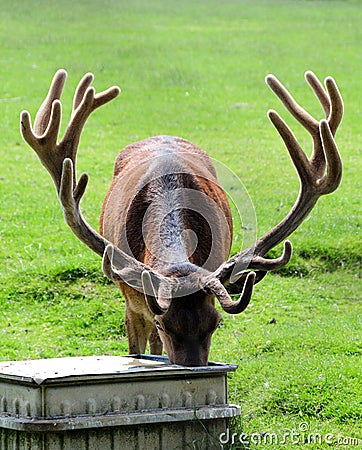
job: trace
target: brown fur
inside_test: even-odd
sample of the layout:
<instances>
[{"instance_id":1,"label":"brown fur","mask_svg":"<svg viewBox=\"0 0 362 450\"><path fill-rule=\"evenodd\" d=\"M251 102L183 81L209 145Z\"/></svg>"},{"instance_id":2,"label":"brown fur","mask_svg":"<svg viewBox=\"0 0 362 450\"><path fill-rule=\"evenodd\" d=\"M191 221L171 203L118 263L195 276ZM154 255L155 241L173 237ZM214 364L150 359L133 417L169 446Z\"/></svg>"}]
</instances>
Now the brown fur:
<instances>
[{"instance_id":1,"label":"brown fur","mask_svg":"<svg viewBox=\"0 0 362 450\"><path fill-rule=\"evenodd\" d=\"M228 257L232 239L232 218L226 195L217 182L215 170L210 159L204 151L183 139L165 136L158 136L129 145L118 156L115 162L114 178L102 208L100 228L103 236L127 253L166 276L179 277L196 273L203 267L208 270L215 270ZM213 296L200 292L172 300L170 308L164 316L156 318L159 329L159 335L157 334L154 315L150 310L143 294L124 283L117 283L126 299L126 323L130 353L143 353L149 339L151 353L161 353L162 347L160 336L171 361L179 364L194 365L207 364L211 336L221 317L214 307ZM187 211L182 218L182 226L193 231L198 236L198 245L189 259L181 264L176 260L167 264L161 262L157 255L158 250L157 233L158 222L157 211L163 207L162 198L163 190L167 189L169 185L181 189L199 191L218 205L219 213L208 210L215 207L206 203L202 206L212 218L213 236L208 221L197 211ZM155 172L164 162L171 165L167 181L155 179ZM152 207L152 202L156 202L157 210L147 218L142 229L142 225L147 209ZM169 239L173 246L172 230L165 229L165 240ZM212 242L217 250L213 258L208 261ZM175 244L171 250L176 255L184 250ZM178 166L182 171L176 174Z\"/></svg>"}]
</instances>

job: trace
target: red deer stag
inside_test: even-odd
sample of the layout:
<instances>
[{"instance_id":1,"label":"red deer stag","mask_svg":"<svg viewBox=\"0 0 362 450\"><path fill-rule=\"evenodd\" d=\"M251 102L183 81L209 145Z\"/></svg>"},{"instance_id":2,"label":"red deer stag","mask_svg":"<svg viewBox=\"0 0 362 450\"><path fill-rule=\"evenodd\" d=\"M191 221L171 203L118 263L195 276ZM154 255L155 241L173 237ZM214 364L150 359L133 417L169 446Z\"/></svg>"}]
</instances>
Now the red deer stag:
<instances>
[{"instance_id":1,"label":"red deer stag","mask_svg":"<svg viewBox=\"0 0 362 450\"><path fill-rule=\"evenodd\" d=\"M292 247L290 241L285 241L283 255L275 259L264 258L269 251L284 240L302 223L321 195L329 194L338 188L343 169L334 136L343 114L343 102L334 80L329 76L325 81L326 90L312 72L307 72L305 76L324 109L326 119L318 121L299 106L281 83L272 75L267 76L266 82L293 116L312 135L313 151L309 159L303 151L291 130L274 110L267 114L286 145L300 180L299 196L287 216L253 245L228 259L232 238L232 218L226 195L217 180L213 164L205 152L191 143L180 138L164 136L152 137L127 146L117 157L111 186L103 204L99 235L84 219L79 206L88 181L88 174L82 174L77 183L75 167L77 149L83 127L88 117L95 109L116 97L120 91L116 86L96 95L92 86L93 74L86 74L80 82L75 93L72 115L62 141L57 141L61 118L61 105L60 98L67 74L60 69L55 75L48 94L36 116L33 129L29 113L25 111L21 113L21 132L25 140L34 150L53 178L67 223L78 238L103 257L103 271L121 290L126 300L126 323L130 353L143 353L149 340L151 354L161 354L163 346L171 363L189 366L207 365L212 334L218 326L221 316L214 305L215 297L224 311L230 314L240 314L249 304L254 284L262 279L267 272L285 265L291 257ZM239 300L233 301L229 294L241 294Z\"/></svg>"}]
</instances>

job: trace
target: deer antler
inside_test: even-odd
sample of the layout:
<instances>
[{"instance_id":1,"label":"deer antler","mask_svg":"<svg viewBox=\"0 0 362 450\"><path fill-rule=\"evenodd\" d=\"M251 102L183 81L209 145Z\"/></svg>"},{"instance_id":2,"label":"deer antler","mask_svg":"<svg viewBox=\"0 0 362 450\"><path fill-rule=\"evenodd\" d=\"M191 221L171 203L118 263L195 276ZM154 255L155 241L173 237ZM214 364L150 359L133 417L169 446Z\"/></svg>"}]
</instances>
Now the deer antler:
<instances>
[{"instance_id":1,"label":"deer antler","mask_svg":"<svg viewBox=\"0 0 362 450\"><path fill-rule=\"evenodd\" d=\"M62 141L58 142L58 136L61 120L61 106L60 97L66 80L67 74L65 70L58 70L54 77L47 96L37 114L32 129L30 115L26 110L21 113L21 132L24 139L36 152L41 162L45 166L52 177L63 209L65 220L76 236L95 252L103 257L103 267L108 277L120 282L124 281L129 283L137 289L142 289L141 275L143 271L148 271L156 278L160 276L149 267L134 258L115 246L94 230L85 220L80 209L80 202L85 192L88 181L88 174L82 173L77 184L75 167L77 151L82 130L87 119L94 110L118 96L120 89L114 86L96 95L94 88L90 86L94 78L93 74L89 73L84 76L78 85L74 97L72 115ZM117 274L112 269L113 258L119 267L125 268Z\"/></svg>"},{"instance_id":2,"label":"deer antler","mask_svg":"<svg viewBox=\"0 0 362 450\"><path fill-rule=\"evenodd\" d=\"M303 151L289 127L275 111L269 111L268 116L284 141L298 174L300 181L300 190L299 195L294 205L286 217L277 225L262 237L253 245L239 253L220 266L213 275L223 283L230 283L230 290L234 292L231 284L236 282L245 268L266 271L281 267L290 260L292 248L290 242L286 241L284 245L284 252L281 258L270 260L263 258L270 250L285 239L302 223L314 206L320 196L328 194L336 190L340 182L342 173L342 164L336 144L334 140L334 136L343 116L343 102L337 86L332 77L325 78L326 91L313 72L307 71L305 77L319 100L326 114L326 118L318 122L297 103L282 84L272 75L266 76L266 82L269 86L280 99L286 108L311 135L313 142L313 151L310 159Z\"/></svg>"},{"instance_id":3,"label":"deer antler","mask_svg":"<svg viewBox=\"0 0 362 450\"><path fill-rule=\"evenodd\" d=\"M94 88L90 86L94 78L93 74L89 73L84 76L78 85L74 97L72 115L63 139L59 143L57 142L59 130L61 122L62 109L60 99L67 76L66 70L61 69L56 72L52 82L47 96L40 108L36 116L33 129L31 125L30 114L26 111L21 112L21 133L26 142L34 149L43 165L45 166L52 177L57 190L59 192L62 169L62 165L65 158L70 158L75 166L77 150L82 130L87 119L92 112L96 109L119 95L120 90L117 86L112 87L107 90L96 95ZM75 183L75 171L74 173L74 185Z\"/></svg>"},{"instance_id":4,"label":"deer antler","mask_svg":"<svg viewBox=\"0 0 362 450\"><path fill-rule=\"evenodd\" d=\"M291 130L275 111L269 111L268 115L285 143L300 178L300 193L294 205L286 217L270 231L263 236L253 245L239 253L224 263L212 274L206 272L201 281L200 288L215 295L226 312L239 314L250 301L253 285L264 277L267 271L281 267L289 261L293 249L289 241L285 241L282 257L272 259L264 258L269 250L284 240L299 226L311 210L320 196L333 192L341 181L342 165L334 137L343 114L343 103L336 84L330 76L325 81L326 91L312 72L307 72L305 76L320 102L327 117L319 122L298 105L282 84L272 74L266 78L266 82L280 99L290 113L302 124L311 135L313 142L313 151L310 159L304 153ZM87 186L88 178L87 174L82 174L77 184L75 167L77 150L82 130L87 119L94 110L116 97L120 91L118 87L112 87L96 96L94 88L90 86L93 80L93 74L86 74L80 82L75 93L72 115L63 139L57 142L61 119L61 105L60 98L67 75L64 70L59 70L55 75L47 96L36 116L33 129L31 125L30 114L26 111L21 112L21 132L25 140L36 152L40 160L52 177L62 205L66 221L74 233L94 251L100 255L104 255L103 266L106 275L115 280L128 282L136 288L151 291L146 293L147 302L161 313L165 309L157 301L155 291L152 287L153 278L160 284L166 284L161 275L113 245L88 225L82 215L79 204ZM242 292L240 299L234 303L228 294ZM256 273L245 273L245 269L255 269ZM113 259L117 264L119 270L113 269Z\"/></svg>"},{"instance_id":5,"label":"deer antler","mask_svg":"<svg viewBox=\"0 0 362 450\"><path fill-rule=\"evenodd\" d=\"M52 177L62 205L66 221L75 234L93 250L102 256L108 242L87 224L82 215L79 208L79 203L85 191L89 176L82 174L77 185L76 178L75 165L78 146L82 130L87 119L94 110L113 99L120 93L120 89L115 86L96 95L94 87L89 87L95 77L90 72L84 76L78 85L74 97L72 114L63 139L59 142L57 141L61 120L61 106L60 97L66 80L67 74L65 70L58 70L53 79L47 96L40 108L36 116L33 129L31 125L30 114L26 111L21 112L21 132L24 139L36 152L40 160Z\"/></svg>"}]
</instances>

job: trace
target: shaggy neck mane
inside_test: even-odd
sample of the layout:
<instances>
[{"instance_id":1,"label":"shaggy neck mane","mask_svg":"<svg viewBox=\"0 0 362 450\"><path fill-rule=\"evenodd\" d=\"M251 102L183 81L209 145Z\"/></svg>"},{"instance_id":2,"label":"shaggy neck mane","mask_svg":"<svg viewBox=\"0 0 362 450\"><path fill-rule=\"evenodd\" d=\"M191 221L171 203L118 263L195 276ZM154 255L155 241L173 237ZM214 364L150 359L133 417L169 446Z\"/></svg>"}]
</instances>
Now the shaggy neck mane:
<instances>
[{"instance_id":1,"label":"shaggy neck mane","mask_svg":"<svg viewBox=\"0 0 362 450\"><path fill-rule=\"evenodd\" d=\"M176 265L187 262L193 254L197 244L197 238L192 226L192 214L187 207L187 197L194 181L191 175L183 173L171 173L152 180L147 187L147 193L148 207L144 218L143 233L146 246L151 254L152 263L156 266L161 266Z\"/></svg>"},{"instance_id":2,"label":"shaggy neck mane","mask_svg":"<svg viewBox=\"0 0 362 450\"><path fill-rule=\"evenodd\" d=\"M200 192L200 184L202 180L190 172L184 160L169 150L150 164L140 183L138 192L132 202L127 220L127 241L133 243L132 254L138 259L163 272L170 268L191 263L202 266L208 257L210 252L211 234L210 226L202 215L197 210L194 194Z\"/></svg>"}]
</instances>

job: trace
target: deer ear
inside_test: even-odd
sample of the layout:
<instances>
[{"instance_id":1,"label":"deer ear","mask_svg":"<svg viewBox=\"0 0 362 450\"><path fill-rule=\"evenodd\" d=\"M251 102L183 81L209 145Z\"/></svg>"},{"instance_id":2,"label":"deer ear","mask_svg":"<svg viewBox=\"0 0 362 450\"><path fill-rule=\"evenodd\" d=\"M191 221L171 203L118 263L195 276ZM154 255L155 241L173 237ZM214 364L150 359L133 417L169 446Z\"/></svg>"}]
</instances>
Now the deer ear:
<instances>
[{"instance_id":1,"label":"deer ear","mask_svg":"<svg viewBox=\"0 0 362 450\"><path fill-rule=\"evenodd\" d=\"M103 272L111 281L116 282L122 282L127 284L136 290L143 291L141 279L141 271L131 266L127 265L127 261L124 261L123 268L117 269L114 265L115 261L114 260L114 246L110 244L106 248L104 252L102 264L102 268ZM118 264L119 262L119 255L118 257Z\"/></svg>"},{"instance_id":2,"label":"deer ear","mask_svg":"<svg viewBox=\"0 0 362 450\"><path fill-rule=\"evenodd\" d=\"M105 275L113 282L122 282L127 284L131 287L143 293L143 288L141 276L146 267L145 265L131 257L121 250L113 246L113 244L108 244L105 249L103 256L102 269Z\"/></svg>"}]
</instances>

